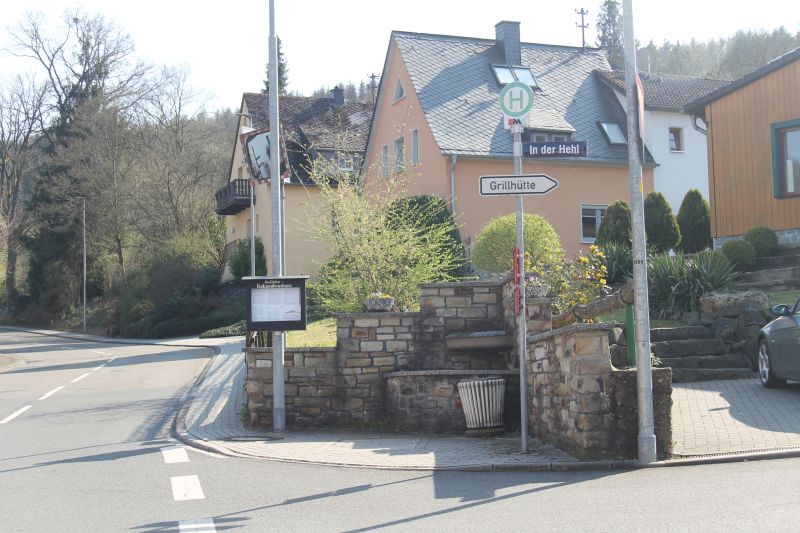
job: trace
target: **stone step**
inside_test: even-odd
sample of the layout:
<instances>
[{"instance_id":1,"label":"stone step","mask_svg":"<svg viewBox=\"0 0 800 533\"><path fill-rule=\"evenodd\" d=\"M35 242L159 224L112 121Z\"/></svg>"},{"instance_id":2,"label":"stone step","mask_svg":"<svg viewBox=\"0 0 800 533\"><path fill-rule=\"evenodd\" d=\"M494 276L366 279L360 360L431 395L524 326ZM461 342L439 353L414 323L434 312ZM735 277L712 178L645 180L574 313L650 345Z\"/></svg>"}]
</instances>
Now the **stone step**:
<instances>
[{"instance_id":1,"label":"stone step","mask_svg":"<svg viewBox=\"0 0 800 533\"><path fill-rule=\"evenodd\" d=\"M751 369L751 364L748 358L741 354L725 354L721 355L694 356L674 357L668 357L660 358L661 366L668 367L675 369L713 369L740 368Z\"/></svg>"},{"instance_id":2,"label":"stone step","mask_svg":"<svg viewBox=\"0 0 800 533\"><path fill-rule=\"evenodd\" d=\"M662 358L692 356L696 356L717 355L726 353L727 349L726 343L720 339L688 339L684 340L678 340L655 342L652 343L652 350L655 355Z\"/></svg>"},{"instance_id":3,"label":"stone step","mask_svg":"<svg viewBox=\"0 0 800 533\"><path fill-rule=\"evenodd\" d=\"M763 270L783 268L794 267L800 267L800 255L791 254L793 255L779 255L762 257L758 259L755 270Z\"/></svg>"},{"instance_id":4,"label":"stone step","mask_svg":"<svg viewBox=\"0 0 800 533\"><path fill-rule=\"evenodd\" d=\"M458 332L447 335L445 342L447 348L454 350L476 350L490 348L512 348L514 344L513 336L501 330L496 331Z\"/></svg>"},{"instance_id":5,"label":"stone step","mask_svg":"<svg viewBox=\"0 0 800 533\"><path fill-rule=\"evenodd\" d=\"M709 339L713 337L712 333L709 328L702 326L681 326L683 327L663 328L654 328L650 330L651 342L657 342L677 340L698 339Z\"/></svg>"},{"instance_id":6,"label":"stone step","mask_svg":"<svg viewBox=\"0 0 800 533\"><path fill-rule=\"evenodd\" d=\"M800 246L794 245L780 245L775 255L780 255L778 256L787 255L800 255Z\"/></svg>"},{"instance_id":7,"label":"stone step","mask_svg":"<svg viewBox=\"0 0 800 533\"><path fill-rule=\"evenodd\" d=\"M755 372L749 369L737 368L731 368L711 369L707 368L699 369L685 369L677 368L672 370L672 378L673 383L683 383L701 381L721 380L744 379L748 379L755 376Z\"/></svg>"},{"instance_id":8,"label":"stone step","mask_svg":"<svg viewBox=\"0 0 800 533\"><path fill-rule=\"evenodd\" d=\"M752 283L778 281L800 280L800 267L787 267L785 268L777 268L764 270L760 270L744 273L740 278L742 283Z\"/></svg>"},{"instance_id":9,"label":"stone step","mask_svg":"<svg viewBox=\"0 0 800 533\"><path fill-rule=\"evenodd\" d=\"M767 292L772 291L776 291L791 290L800 288L800 279L791 279L789 280L775 280L756 282L741 282L737 284L737 288L742 291L755 290L759 290Z\"/></svg>"}]
</instances>

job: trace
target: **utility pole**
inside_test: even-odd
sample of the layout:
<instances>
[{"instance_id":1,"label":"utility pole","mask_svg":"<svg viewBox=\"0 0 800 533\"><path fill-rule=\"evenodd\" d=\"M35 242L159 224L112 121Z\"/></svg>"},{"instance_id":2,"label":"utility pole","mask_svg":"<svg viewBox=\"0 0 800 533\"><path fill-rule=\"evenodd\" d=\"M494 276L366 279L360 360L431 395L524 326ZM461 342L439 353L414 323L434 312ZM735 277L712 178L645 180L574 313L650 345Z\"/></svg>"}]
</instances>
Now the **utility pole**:
<instances>
[{"instance_id":1,"label":"utility pole","mask_svg":"<svg viewBox=\"0 0 800 533\"><path fill-rule=\"evenodd\" d=\"M269 91L270 139L270 169L272 200L272 276L279 277L284 275L283 267L282 184L283 180L280 170L281 151L280 146L280 129L278 95L278 55L277 38L275 34L275 19L274 0L269 0ZM273 430L277 432L285 431L284 359L285 345L285 331L274 331L273 339Z\"/></svg>"},{"instance_id":2,"label":"utility pole","mask_svg":"<svg viewBox=\"0 0 800 533\"><path fill-rule=\"evenodd\" d=\"M519 292L518 343L519 349L521 413L521 453L528 453L528 409L527 404L528 392L526 351L527 353L527 322L525 278L525 248L524 239L523 196L519 193L516 197L516 244L518 251L518 267L519 277L518 284ZM511 127L512 135L512 151L514 159L515 176L522 175L522 138L523 125L518 119Z\"/></svg>"},{"instance_id":3,"label":"utility pole","mask_svg":"<svg viewBox=\"0 0 800 533\"><path fill-rule=\"evenodd\" d=\"M581 28L582 32L582 47L584 53L586 49L585 33L585 29L588 28L588 23L585 23L584 19L585 15L588 15L588 11L581 8L580 11L576 10L575 9L575 13L581 16L581 24L576 23L576 27Z\"/></svg>"},{"instance_id":4,"label":"utility pole","mask_svg":"<svg viewBox=\"0 0 800 533\"><path fill-rule=\"evenodd\" d=\"M83 260L82 275L83 317L83 321L82 325L83 333L87 332L87 283L87 260L86 237L86 201L85 197L81 197L83 203L82 206L82 250Z\"/></svg>"},{"instance_id":5,"label":"utility pole","mask_svg":"<svg viewBox=\"0 0 800 533\"><path fill-rule=\"evenodd\" d=\"M642 172L639 143L643 142L640 138L640 106L644 105L639 96L635 43L633 29L632 0L623 0L625 75L625 87L627 110L628 149L632 220L632 247L636 326L637 358L636 370L637 374L637 396L639 431L638 438L638 459L640 464L645 465L656 461L656 441L654 429L649 311L646 251L646 241L644 217Z\"/></svg>"},{"instance_id":6,"label":"utility pole","mask_svg":"<svg viewBox=\"0 0 800 533\"><path fill-rule=\"evenodd\" d=\"M376 101L376 80L379 76L373 73L367 76L370 78L370 83L371 97L373 108L374 108Z\"/></svg>"}]
</instances>

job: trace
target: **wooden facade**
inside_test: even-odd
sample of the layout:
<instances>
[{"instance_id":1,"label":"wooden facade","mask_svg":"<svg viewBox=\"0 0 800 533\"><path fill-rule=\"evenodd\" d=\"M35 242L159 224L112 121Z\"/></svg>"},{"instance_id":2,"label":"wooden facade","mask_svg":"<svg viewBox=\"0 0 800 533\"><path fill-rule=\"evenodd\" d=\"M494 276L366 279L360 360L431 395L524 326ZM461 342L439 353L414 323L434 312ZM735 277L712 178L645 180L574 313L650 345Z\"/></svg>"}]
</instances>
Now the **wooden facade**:
<instances>
[{"instance_id":1,"label":"wooden facade","mask_svg":"<svg viewBox=\"0 0 800 533\"><path fill-rule=\"evenodd\" d=\"M777 196L773 184L773 165L772 126L779 123L800 120L800 60L795 60L754 79L705 105L705 117L708 127L709 194L710 198L712 236L716 238L743 235L748 229L758 226L767 226L776 231L800 228L800 196Z\"/></svg>"}]
</instances>

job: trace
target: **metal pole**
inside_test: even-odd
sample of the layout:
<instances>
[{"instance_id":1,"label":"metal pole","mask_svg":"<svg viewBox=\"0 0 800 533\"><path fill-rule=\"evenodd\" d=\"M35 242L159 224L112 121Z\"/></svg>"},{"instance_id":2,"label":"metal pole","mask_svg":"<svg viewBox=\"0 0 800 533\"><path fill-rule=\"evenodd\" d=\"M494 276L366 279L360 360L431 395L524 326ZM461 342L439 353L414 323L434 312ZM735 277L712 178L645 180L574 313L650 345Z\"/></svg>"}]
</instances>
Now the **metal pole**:
<instances>
[{"instance_id":1,"label":"metal pole","mask_svg":"<svg viewBox=\"0 0 800 533\"><path fill-rule=\"evenodd\" d=\"M255 221L254 202L254 193L255 181L250 179L249 188L250 212L250 226L249 230L250 236L250 274L252 278L256 275L255 266L255 226L254 219Z\"/></svg>"},{"instance_id":2,"label":"metal pole","mask_svg":"<svg viewBox=\"0 0 800 533\"><path fill-rule=\"evenodd\" d=\"M283 276L283 262L282 189L282 177L280 173L280 128L278 98L278 61L277 38L275 32L275 21L274 0L269 0L269 102L270 124L270 155L272 206L272 268L273 276ZM273 431L280 432L285 430L284 364L285 336L283 331L276 331L273 335Z\"/></svg>"},{"instance_id":3,"label":"metal pole","mask_svg":"<svg viewBox=\"0 0 800 533\"><path fill-rule=\"evenodd\" d=\"M528 408L527 401L528 395L526 347L527 327L525 297L525 279L524 260L525 254L523 224L523 197L520 193L516 199L516 241L519 252L518 261L520 300L520 313L518 319L518 345L520 384L521 451L527 454L528 434ZM514 124L512 128L513 138L513 150L515 174L522 175L522 145L521 136L523 128L522 124Z\"/></svg>"},{"instance_id":4,"label":"metal pole","mask_svg":"<svg viewBox=\"0 0 800 533\"><path fill-rule=\"evenodd\" d=\"M627 109L628 152L629 162L633 247L632 245L636 325L635 333L637 348L637 393L639 432L638 439L638 459L640 464L647 464L656 461L656 442L654 427L649 311L646 252L646 241L644 221L642 173L639 144L640 139L636 61L633 27L632 0L623 0L624 43L625 55L625 78Z\"/></svg>"},{"instance_id":5,"label":"metal pole","mask_svg":"<svg viewBox=\"0 0 800 533\"><path fill-rule=\"evenodd\" d=\"M83 332L87 333L87 302L86 298L87 294L86 290L87 288L87 261L86 238L86 200L83 196L82 224L83 272L82 288L83 298Z\"/></svg>"}]
</instances>

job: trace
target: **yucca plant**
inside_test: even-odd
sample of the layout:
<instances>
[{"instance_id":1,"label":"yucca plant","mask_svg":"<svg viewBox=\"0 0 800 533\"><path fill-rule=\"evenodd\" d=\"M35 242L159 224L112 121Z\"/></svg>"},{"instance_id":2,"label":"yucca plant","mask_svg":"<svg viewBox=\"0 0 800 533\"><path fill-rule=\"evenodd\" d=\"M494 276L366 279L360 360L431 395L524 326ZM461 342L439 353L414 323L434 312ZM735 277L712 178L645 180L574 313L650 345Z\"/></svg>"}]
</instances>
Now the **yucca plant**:
<instances>
[{"instance_id":1,"label":"yucca plant","mask_svg":"<svg viewBox=\"0 0 800 533\"><path fill-rule=\"evenodd\" d=\"M632 276L632 255L630 243L609 242L599 248L604 253L608 279L608 283L618 283Z\"/></svg>"}]
</instances>

